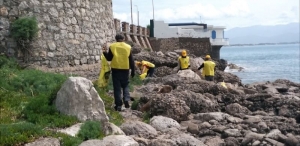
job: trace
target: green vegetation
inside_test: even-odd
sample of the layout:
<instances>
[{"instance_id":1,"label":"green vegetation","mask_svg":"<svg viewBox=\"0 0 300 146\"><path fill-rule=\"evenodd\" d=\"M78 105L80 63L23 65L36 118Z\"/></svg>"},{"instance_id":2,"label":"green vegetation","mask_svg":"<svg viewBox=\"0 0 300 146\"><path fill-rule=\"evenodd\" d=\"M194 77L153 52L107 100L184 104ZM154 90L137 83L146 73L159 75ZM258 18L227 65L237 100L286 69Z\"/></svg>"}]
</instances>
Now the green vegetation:
<instances>
[{"instance_id":1,"label":"green vegetation","mask_svg":"<svg viewBox=\"0 0 300 146\"><path fill-rule=\"evenodd\" d=\"M60 114L55 108L53 102L55 99L58 91L67 78L67 76L53 73L47 73L36 70L30 70L22 69L17 65L16 60L8 58L4 56L0 56L0 107L1 111L0 126L0 145L22 145L26 143L31 142L40 137L49 136L59 138L61 139L61 145L66 146L78 146L85 138L94 138L90 136L95 134L95 131L88 130L84 127L78 137L74 137L64 134L55 132L51 130L44 130L47 129L54 129L67 127L80 122L74 117ZM105 104L107 113L110 118L111 122L117 125L121 125L123 121L122 116L112 108L114 100L113 98L107 95L107 89L104 90L97 87L96 88ZM96 123L86 123L87 127L91 126L92 129ZM103 137L103 131L96 137L99 138ZM83 131L89 131L89 134Z\"/></svg>"},{"instance_id":2,"label":"green vegetation","mask_svg":"<svg viewBox=\"0 0 300 146\"><path fill-rule=\"evenodd\" d=\"M0 130L1 134L0 139L0 145L9 145L24 144L24 143L32 141L34 138L35 137L41 136L44 134L41 128L41 127L38 126L31 123L23 122L19 123L11 124L0 124Z\"/></svg>"},{"instance_id":3,"label":"green vegetation","mask_svg":"<svg viewBox=\"0 0 300 146\"><path fill-rule=\"evenodd\" d=\"M143 122L144 122L149 124L150 122L151 116L150 112L147 112L143 113Z\"/></svg>"},{"instance_id":4,"label":"green vegetation","mask_svg":"<svg viewBox=\"0 0 300 146\"><path fill-rule=\"evenodd\" d=\"M11 26L11 33L12 37L16 39L16 40L31 41L32 41L35 36L37 35L38 29L38 23L35 17L23 17L14 21Z\"/></svg>"},{"instance_id":5,"label":"green vegetation","mask_svg":"<svg viewBox=\"0 0 300 146\"><path fill-rule=\"evenodd\" d=\"M52 137L59 138L62 146L77 146L85 140L95 138L101 139L104 135L102 130L101 123L90 121L84 123L78 135L74 137L51 130L52 129L65 128L80 122L74 117L60 114L56 109L53 103L56 97L56 94L68 77L64 75L52 73L47 73L36 70L23 69L19 67L15 60L4 56L0 56L0 108L1 112L0 125L0 145L23 145L26 143L31 142L40 137L44 137L48 136ZM114 98L108 95L107 91L113 89L111 79L109 86L105 88L100 88L94 85L102 100L104 101L106 112L111 122L118 126L120 126L124 121L122 116L114 110ZM137 77L130 79L130 90L133 90L134 85L141 85L142 81ZM144 117L147 121L147 116Z\"/></svg>"},{"instance_id":6,"label":"green vegetation","mask_svg":"<svg viewBox=\"0 0 300 146\"><path fill-rule=\"evenodd\" d=\"M131 109L133 110L137 110L137 108L139 103L139 99L135 100L134 100L131 105Z\"/></svg>"},{"instance_id":7,"label":"green vegetation","mask_svg":"<svg viewBox=\"0 0 300 146\"><path fill-rule=\"evenodd\" d=\"M30 51L29 49L32 41L37 35L39 30L38 27L38 23L36 18L34 17L23 17L14 21L11 26L11 35L16 41L18 46L24 55L24 61L27 61L29 57L29 53Z\"/></svg>"},{"instance_id":8,"label":"green vegetation","mask_svg":"<svg viewBox=\"0 0 300 146\"><path fill-rule=\"evenodd\" d=\"M82 125L80 130L77 136L83 140L85 141L91 139L100 139L98 138L102 139L105 135L103 131L103 129L101 123L97 121L88 121L86 122Z\"/></svg>"}]
</instances>

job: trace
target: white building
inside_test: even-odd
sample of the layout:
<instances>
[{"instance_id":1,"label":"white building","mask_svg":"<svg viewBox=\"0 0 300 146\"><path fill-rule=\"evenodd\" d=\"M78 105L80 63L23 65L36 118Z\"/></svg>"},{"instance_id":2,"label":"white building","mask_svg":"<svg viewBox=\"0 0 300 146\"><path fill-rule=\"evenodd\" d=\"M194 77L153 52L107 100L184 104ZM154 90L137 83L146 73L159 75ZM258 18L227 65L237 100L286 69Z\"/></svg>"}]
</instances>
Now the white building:
<instances>
[{"instance_id":1,"label":"white building","mask_svg":"<svg viewBox=\"0 0 300 146\"><path fill-rule=\"evenodd\" d=\"M229 45L229 43L228 39L224 38L224 31L225 27L221 26L217 26L209 25L201 23L166 23L163 21L153 21L153 32L151 37L160 38L175 38L182 37L203 38L210 38L211 45L214 46L220 46Z\"/></svg>"}]
</instances>

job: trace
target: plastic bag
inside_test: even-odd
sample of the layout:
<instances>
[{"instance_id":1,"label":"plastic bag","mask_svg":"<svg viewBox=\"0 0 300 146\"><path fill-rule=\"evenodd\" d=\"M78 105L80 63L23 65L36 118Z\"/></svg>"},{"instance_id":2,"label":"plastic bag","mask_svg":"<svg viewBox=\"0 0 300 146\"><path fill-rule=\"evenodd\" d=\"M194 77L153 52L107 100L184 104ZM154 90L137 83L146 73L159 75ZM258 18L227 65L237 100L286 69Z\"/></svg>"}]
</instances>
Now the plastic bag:
<instances>
[{"instance_id":1,"label":"plastic bag","mask_svg":"<svg viewBox=\"0 0 300 146\"><path fill-rule=\"evenodd\" d=\"M108 85L110 74L110 67L108 63L108 62L103 54L101 56L101 68L99 76L97 83L98 86L101 87L106 87Z\"/></svg>"},{"instance_id":2,"label":"plastic bag","mask_svg":"<svg viewBox=\"0 0 300 146\"><path fill-rule=\"evenodd\" d=\"M221 86L222 86L227 89L227 87L224 81L222 83L221 81Z\"/></svg>"},{"instance_id":3,"label":"plastic bag","mask_svg":"<svg viewBox=\"0 0 300 146\"><path fill-rule=\"evenodd\" d=\"M144 73L140 75L140 79L143 80L146 78L147 74L148 73Z\"/></svg>"}]
</instances>

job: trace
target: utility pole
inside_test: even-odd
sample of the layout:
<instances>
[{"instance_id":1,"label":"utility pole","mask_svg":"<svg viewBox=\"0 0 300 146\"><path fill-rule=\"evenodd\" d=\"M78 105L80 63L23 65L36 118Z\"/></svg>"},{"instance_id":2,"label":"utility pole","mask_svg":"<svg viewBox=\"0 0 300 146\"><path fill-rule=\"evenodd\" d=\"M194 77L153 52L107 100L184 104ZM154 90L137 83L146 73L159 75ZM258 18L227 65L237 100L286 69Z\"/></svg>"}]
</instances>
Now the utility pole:
<instances>
[{"instance_id":1,"label":"utility pole","mask_svg":"<svg viewBox=\"0 0 300 146\"><path fill-rule=\"evenodd\" d=\"M139 6L135 5L137 9L137 21L139 27L139 12L138 7Z\"/></svg>"},{"instance_id":2,"label":"utility pole","mask_svg":"<svg viewBox=\"0 0 300 146\"><path fill-rule=\"evenodd\" d=\"M153 13L153 21L154 19L154 4L153 0L152 1Z\"/></svg>"},{"instance_id":3,"label":"utility pole","mask_svg":"<svg viewBox=\"0 0 300 146\"><path fill-rule=\"evenodd\" d=\"M133 20L132 11L132 0L130 0L131 10L131 24L133 24Z\"/></svg>"}]
</instances>

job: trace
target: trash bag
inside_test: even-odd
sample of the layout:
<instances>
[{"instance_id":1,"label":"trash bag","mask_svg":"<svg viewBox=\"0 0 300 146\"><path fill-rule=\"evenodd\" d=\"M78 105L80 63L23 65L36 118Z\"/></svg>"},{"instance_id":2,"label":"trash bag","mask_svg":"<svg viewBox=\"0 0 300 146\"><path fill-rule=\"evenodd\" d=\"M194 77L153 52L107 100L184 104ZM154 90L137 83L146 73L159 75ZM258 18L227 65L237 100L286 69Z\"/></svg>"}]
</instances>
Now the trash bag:
<instances>
[{"instance_id":1,"label":"trash bag","mask_svg":"<svg viewBox=\"0 0 300 146\"><path fill-rule=\"evenodd\" d=\"M227 89L227 87L224 81L222 83L221 81L221 86L222 86Z\"/></svg>"},{"instance_id":2,"label":"trash bag","mask_svg":"<svg viewBox=\"0 0 300 146\"><path fill-rule=\"evenodd\" d=\"M108 85L110 74L110 66L104 55L102 53L101 58L101 68L98 80L97 81L97 85L100 87L106 87Z\"/></svg>"},{"instance_id":3,"label":"trash bag","mask_svg":"<svg viewBox=\"0 0 300 146\"><path fill-rule=\"evenodd\" d=\"M143 80L146 78L147 74L148 73L144 73L140 75L140 79Z\"/></svg>"}]
</instances>

